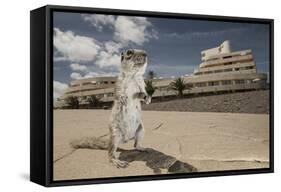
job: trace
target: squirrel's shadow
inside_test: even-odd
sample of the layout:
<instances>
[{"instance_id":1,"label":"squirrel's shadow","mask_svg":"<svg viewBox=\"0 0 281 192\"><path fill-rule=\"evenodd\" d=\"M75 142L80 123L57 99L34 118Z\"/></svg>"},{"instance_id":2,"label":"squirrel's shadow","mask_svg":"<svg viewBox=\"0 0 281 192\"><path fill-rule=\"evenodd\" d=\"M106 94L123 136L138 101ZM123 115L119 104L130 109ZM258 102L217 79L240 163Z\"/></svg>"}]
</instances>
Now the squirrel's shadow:
<instances>
[{"instance_id":1,"label":"squirrel's shadow","mask_svg":"<svg viewBox=\"0 0 281 192\"><path fill-rule=\"evenodd\" d=\"M138 161L142 161L145 162L146 166L152 169L154 173L159 174L161 173L161 169L165 170L169 173L182 173L197 172L197 169L191 165L185 162L183 162L170 155L167 155L161 152L151 148L149 148L145 151L133 150L128 150L120 148L118 148L117 152L120 152L119 157L120 160L130 162ZM84 138L71 142L70 145L75 149L83 148L99 150L107 150L108 144L108 140L100 139L102 138L90 137L86 137L88 138Z\"/></svg>"},{"instance_id":2,"label":"squirrel's shadow","mask_svg":"<svg viewBox=\"0 0 281 192\"><path fill-rule=\"evenodd\" d=\"M177 160L176 158L165 154L161 152L154 149L150 148L146 151L131 150L127 150L119 148L118 151L120 151L119 159L128 162L141 161L145 162L146 166L152 169L155 174L159 174L161 173L161 169L164 169L168 171L166 172L173 173L182 173L197 172L197 169L188 163Z\"/></svg>"}]
</instances>

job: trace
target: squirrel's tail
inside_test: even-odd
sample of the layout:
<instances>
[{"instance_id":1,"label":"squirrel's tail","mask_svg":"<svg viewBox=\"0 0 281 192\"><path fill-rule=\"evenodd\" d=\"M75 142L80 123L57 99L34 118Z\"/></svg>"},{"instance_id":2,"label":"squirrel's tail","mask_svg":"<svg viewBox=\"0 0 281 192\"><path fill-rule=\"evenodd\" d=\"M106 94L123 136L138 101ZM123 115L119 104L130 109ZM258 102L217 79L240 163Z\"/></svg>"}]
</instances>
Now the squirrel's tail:
<instances>
[{"instance_id":1,"label":"squirrel's tail","mask_svg":"<svg viewBox=\"0 0 281 192\"><path fill-rule=\"evenodd\" d=\"M96 149L107 150L109 145L109 140L107 139L102 139L102 137L85 137L80 139L72 141L70 144L74 149L85 148L92 149Z\"/></svg>"}]
</instances>

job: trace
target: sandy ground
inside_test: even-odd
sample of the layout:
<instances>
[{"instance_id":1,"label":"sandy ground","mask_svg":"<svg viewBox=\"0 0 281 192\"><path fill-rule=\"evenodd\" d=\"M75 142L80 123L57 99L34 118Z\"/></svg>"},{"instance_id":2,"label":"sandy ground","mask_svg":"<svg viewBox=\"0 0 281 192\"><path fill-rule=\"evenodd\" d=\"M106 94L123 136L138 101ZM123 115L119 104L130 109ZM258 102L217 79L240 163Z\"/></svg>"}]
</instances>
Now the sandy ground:
<instances>
[{"instance_id":1,"label":"sandy ground","mask_svg":"<svg viewBox=\"0 0 281 192\"><path fill-rule=\"evenodd\" d=\"M146 131L143 143L144 147L148 147L154 150L148 154L142 154L132 151L133 141L119 147L125 150L119 154L131 163L128 168L118 169L108 163L107 151L103 150L87 149L73 149L69 144L74 140L95 136L100 136L108 133L108 122L110 110L54 110L54 180L62 180L109 177L160 174L167 174L178 165L174 160L178 160L181 164L193 166L199 171L233 170L238 169L265 168L269 168L269 115L265 114L214 113L192 112L185 112L143 111L143 118ZM163 166L168 161L173 161L174 164L169 169Z\"/></svg>"}]
</instances>

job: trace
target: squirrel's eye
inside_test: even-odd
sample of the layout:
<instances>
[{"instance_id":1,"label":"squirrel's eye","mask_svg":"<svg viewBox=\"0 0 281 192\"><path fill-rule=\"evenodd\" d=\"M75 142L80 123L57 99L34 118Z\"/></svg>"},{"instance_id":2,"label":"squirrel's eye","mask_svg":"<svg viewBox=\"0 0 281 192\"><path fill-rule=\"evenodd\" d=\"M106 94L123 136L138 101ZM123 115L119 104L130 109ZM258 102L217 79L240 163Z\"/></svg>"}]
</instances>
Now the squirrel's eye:
<instances>
[{"instance_id":1,"label":"squirrel's eye","mask_svg":"<svg viewBox=\"0 0 281 192\"><path fill-rule=\"evenodd\" d=\"M133 50L128 50L126 54L128 55L132 55L133 54Z\"/></svg>"}]
</instances>

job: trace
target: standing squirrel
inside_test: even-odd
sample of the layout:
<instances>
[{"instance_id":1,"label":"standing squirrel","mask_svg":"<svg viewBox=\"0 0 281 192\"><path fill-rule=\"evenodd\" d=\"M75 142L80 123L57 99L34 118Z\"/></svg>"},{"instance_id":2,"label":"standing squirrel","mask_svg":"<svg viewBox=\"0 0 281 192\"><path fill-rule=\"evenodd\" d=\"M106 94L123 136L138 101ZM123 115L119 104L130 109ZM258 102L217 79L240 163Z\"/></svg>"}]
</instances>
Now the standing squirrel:
<instances>
[{"instance_id":1,"label":"standing squirrel","mask_svg":"<svg viewBox=\"0 0 281 192\"><path fill-rule=\"evenodd\" d=\"M147 53L143 50L134 49L130 49L125 52L121 54L121 69L116 85L114 104L112 110L109 129L110 129L110 136L108 152L110 162L119 168L124 168L128 166L128 162L119 160L117 154L117 149L120 144L125 143L129 141L135 139L134 148L137 150L145 151L148 149L141 147L141 142L144 135L144 128L141 115L141 101L147 104L151 103L151 97L147 93L145 89L145 84L143 76L145 72L147 65Z\"/></svg>"}]
</instances>

